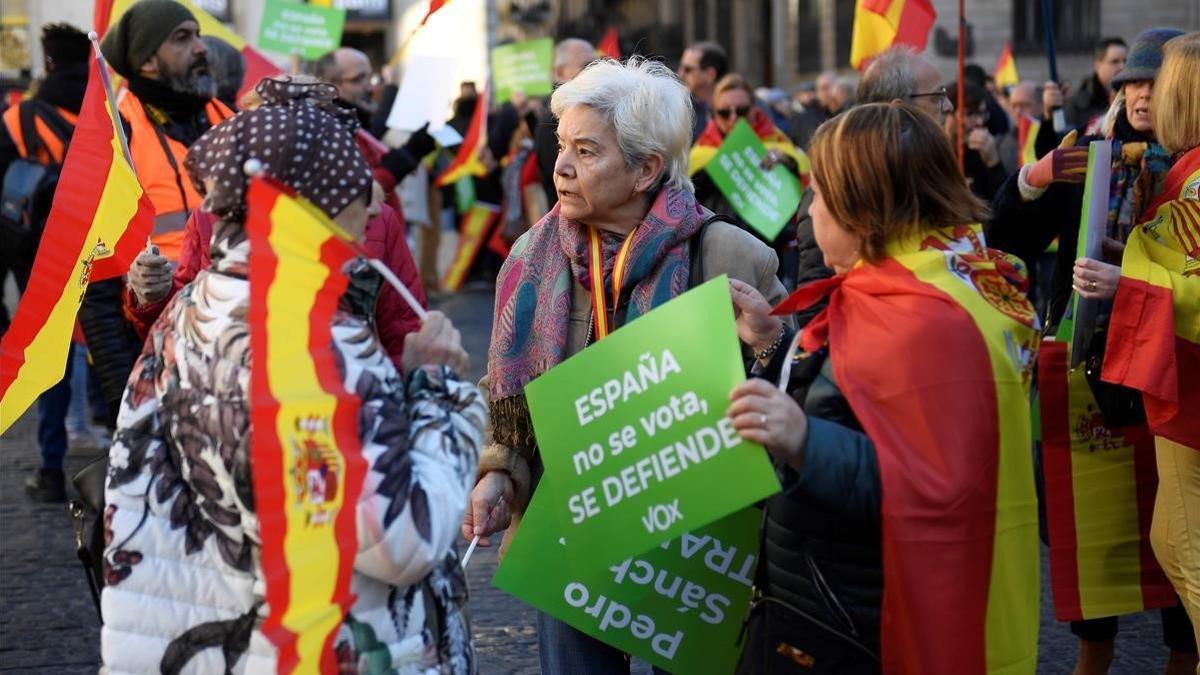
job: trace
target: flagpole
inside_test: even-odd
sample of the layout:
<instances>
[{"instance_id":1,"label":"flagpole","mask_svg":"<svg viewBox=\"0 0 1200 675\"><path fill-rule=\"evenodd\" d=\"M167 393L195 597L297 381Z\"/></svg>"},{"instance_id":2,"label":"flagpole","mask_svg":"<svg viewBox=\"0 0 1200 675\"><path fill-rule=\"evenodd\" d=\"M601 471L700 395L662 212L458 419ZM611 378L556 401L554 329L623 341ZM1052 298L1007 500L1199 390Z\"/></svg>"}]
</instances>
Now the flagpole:
<instances>
[{"instance_id":1,"label":"flagpole","mask_svg":"<svg viewBox=\"0 0 1200 675\"><path fill-rule=\"evenodd\" d=\"M116 101L106 63L99 44L98 35L94 30L87 35L94 48L99 67L101 79L112 114L115 129L124 157L131 167L134 167L125 131L121 123Z\"/></svg>"},{"instance_id":2,"label":"flagpole","mask_svg":"<svg viewBox=\"0 0 1200 675\"><path fill-rule=\"evenodd\" d=\"M965 102L965 43L966 39L965 0L958 0L958 44L956 121L958 142L957 147L957 158L960 171L965 171L965 112L964 108Z\"/></svg>"},{"instance_id":3,"label":"flagpole","mask_svg":"<svg viewBox=\"0 0 1200 675\"><path fill-rule=\"evenodd\" d=\"M381 274L386 281L397 291L422 322L426 319L427 313L405 285L387 266L377 259L373 258L367 258L366 263Z\"/></svg>"},{"instance_id":4,"label":"flagpole","mask_svg":"<svg viewBox=\"0 0 1200 675\"><path fill-rule=\"evenodd\" d=\"M1054 34L1054 23L1050 0L1042 0L1042 10L1044 38L1048 61L1050 80L1059 85L1059 76L1057 68ZM1052 109L1052 116L1054 129L1059 135L1068 131L1062 106Z\"/></svg>"}]
</instances>

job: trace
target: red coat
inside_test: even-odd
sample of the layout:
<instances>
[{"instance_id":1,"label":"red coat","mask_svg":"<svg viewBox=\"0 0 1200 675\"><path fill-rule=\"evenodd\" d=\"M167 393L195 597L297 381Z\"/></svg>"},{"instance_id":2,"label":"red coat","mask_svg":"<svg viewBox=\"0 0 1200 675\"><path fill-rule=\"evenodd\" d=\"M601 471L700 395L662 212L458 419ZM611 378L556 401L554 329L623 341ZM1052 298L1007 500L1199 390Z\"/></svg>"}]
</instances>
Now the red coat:
<instances>
[{"instance_id":1,"label":"red coat","mask_svg":"<svg viewBox=\"0 0 1200 675\"><path fill-rule=\"evenodd\" d=\"M138 307L131 291L127 288L124 293L125 312L141 339L145 339L151 327L172 297L195 278L200 270L208 268L211 262L210 249L213 225L217 219L211 214L198 209L193 211L187 223L178 266L175 271L171 291L163 301ZM369 254L385 263L409 289L423 306L428 305L416 266L406 242L404 224L397 212L383 203L381 213L368 221L363 239L364 247ZM378 332L382 345L398 369L402 370L402 355L405 335L420 329L420 320L395 289L384 283L376 305L375 314Z\"/></svg>"}]
</instances>

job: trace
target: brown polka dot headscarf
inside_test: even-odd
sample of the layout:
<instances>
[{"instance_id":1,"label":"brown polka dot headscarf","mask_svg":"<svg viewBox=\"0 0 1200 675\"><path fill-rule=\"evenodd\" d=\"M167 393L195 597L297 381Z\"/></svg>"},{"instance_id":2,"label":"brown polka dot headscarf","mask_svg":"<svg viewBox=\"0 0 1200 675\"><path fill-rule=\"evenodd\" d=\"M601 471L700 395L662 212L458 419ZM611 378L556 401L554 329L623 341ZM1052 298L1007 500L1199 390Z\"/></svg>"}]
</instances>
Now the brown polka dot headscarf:
<instances>
[{"instance_id":1,"label":"brown polka dot headscarf","mask_svg":"<svg viewBox=\"0 0 1200 675\"><path fill-rule=\"evenodd\" d=\"M256 88L263 104L254 110L244 111L209 130L188 150L185 165L198 191L205 196L204 208L227 222L243 222L245 214L245 194L249 179L244 172L245 161L259 159L266 174L286 184L332 218L356 199L363 198L372 189L372 174L352 135L357 126L352 116L335 105L336 89L328 84L295 82L288 78L268 78L259 83ZM210 180L212 190L205 190Z\"/></svg>"}]
</instances>

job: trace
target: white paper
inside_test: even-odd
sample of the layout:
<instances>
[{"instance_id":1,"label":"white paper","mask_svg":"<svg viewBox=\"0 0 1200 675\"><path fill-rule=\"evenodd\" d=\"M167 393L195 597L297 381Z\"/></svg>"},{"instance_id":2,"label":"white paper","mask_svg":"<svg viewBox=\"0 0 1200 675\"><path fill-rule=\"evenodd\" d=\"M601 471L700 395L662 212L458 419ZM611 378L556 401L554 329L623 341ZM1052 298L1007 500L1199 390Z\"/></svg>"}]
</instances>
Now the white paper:
<instances>
[{"instance_id":1,"label":"white paper","mask_svg":"<svg viewBox=\"0 0 1200 675\"><path fill-rule=\"evenodd\" d=\"M413 55L407 62L400 87L387 121L388 128L412 131L428 124L430 133L443 127L458 86L455 76L457 60L451 57L424 55Z\"/></svg>"},{"instance_id":2,"label":"white paper","mask_svg":"<svg viewBox=\"0 0 1200 675\"><path fill-rule=\"evenodd\" d=\"M463 136L453 127L448 125L444 125L438 129L433 129L428 132L438 144L441 148L448 148L456 146L463 142Z\"/></svg>"}]
</instances>

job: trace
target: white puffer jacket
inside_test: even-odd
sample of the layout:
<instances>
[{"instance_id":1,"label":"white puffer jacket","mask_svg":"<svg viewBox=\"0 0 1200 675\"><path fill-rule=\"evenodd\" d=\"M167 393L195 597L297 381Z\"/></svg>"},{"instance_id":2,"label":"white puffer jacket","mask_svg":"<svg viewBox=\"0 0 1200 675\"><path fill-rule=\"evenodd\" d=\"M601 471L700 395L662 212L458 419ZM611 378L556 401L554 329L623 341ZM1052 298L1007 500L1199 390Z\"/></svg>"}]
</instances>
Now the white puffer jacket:
<instances>
[{"instance_id":1,"label":"white puffer jacket","mask_svg":"<svg viewBox=\"0 0 1200 675\"><path fill-rule=\"evenodd\" d=\"M249 285L236 268L232 273L204 272L174 299L152 331L127 388L110 457L107 497L102 653L106 673L276 673L276 649L259 630L267 611L260 559L260 535L250 474L249 335L245 320ZM363 281L361 272L350 287L361 290L357 310L351 291L343 301L332 332L345 387L361 398L360 428L363 453L369 468L357 509L359 550L350 587L357 599L335 638L335 653L344 673L472 673L475 666L468 628L458 608L467 595L454 544L474 476L487 410L478 389L444 368L418 369L403 383L377 341L367 318L374 280Z\"/></svg>"}]
</instances>

